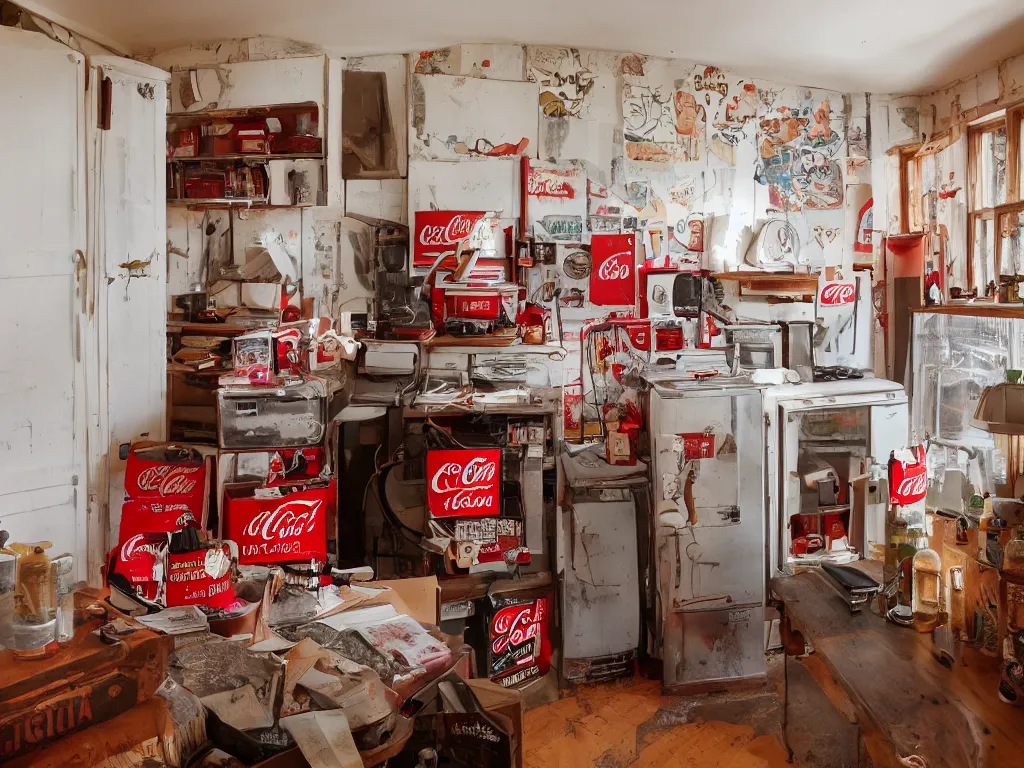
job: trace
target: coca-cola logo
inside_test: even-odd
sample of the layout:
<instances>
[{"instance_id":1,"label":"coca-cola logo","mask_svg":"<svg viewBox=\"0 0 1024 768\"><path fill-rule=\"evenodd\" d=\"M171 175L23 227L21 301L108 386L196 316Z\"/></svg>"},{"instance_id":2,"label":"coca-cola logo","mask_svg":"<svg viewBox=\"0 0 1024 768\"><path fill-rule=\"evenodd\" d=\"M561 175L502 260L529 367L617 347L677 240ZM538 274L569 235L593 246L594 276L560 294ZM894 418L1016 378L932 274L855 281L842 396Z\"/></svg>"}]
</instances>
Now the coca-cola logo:
<instances>
[{"instance_id":1,"label":"coca-cola logo","mask_svg":"<svg viewBox=\"0 0 1024 768\"><path fill-rule=\"evenodd\" d=\"M186 511L176 519L175 524L179 529L189 525L196 525L196 520L192 512Z\"/></svg>"},{"instance_id":2,"label":"coca-cola logo","mask_svg":"<svg viewBox=\"0 0 1024 768\"><path fill-rule=\"evenodd\" d=\"M849 304L854 302L855 294L855 289L853 283L830 283L823 288L820 295L819 303L824 306L832 306Z\"/></svg>"},{"instance_id":3,"label":"coca-cola logo","mask_svg":"<svg viewBox=\"0 0 1024 768\"><path fill-rule=\"evenodd\" d=\"M536 639L539 633L542 610L539 602L522 605L511 606L500 609L494 616L491 629L492 639L492 652L497 655L505 652L509 647L516 648Z\"/></svg>"},{"instance_id":4,"label":"coca-cola logo","mask_svg":"<svg viewBox=\"0 0 1024 768\"><path fill-rule=\"evenodd\" d=\"M896 492L897 496L901 498L905 498L921 497L926 493L927 487L927 474L924 472L915 476L906 476L900 483Z\"/></svg>"},{"instance_id":5,"label":"coca-cola logo","mask_svg":"<svg viewBox=\"0 0 1024 768\"><path fill-rule=\"evenodd\" d=\"M160 554L163 547L163 542L159 541L155 538L144 534L139 534L124 542L121 547L120 552L120 559L123 561L128 561L134 558L138 554L145 553L157 558Z\"/></svg>"},{"instance_id":6,"label":"coca-cola logo","mask_svg":"<svg viewBox=\"0 0 1024 768\"><path fill-rule=\"evenodd\" d=\"M613 255L604 261L598 270L597 275L601 280L609 281L622 280L628 279L631 275L630 256L632 255L626 252L622 252Z\"/></svg>"},{"instance_id":7,"label":"coca-cola logo","mask_svg":"<svg viewBox=\"0 0 1024 768\"><path fill-rule=\"evenodd\" d=\"M154 492L164 496L189 494L195 489L199 478L194 477L202 468L201 466L191 467L178 467L171 465L158 465L144 469L138 474L136 482L141 491Z\"/></svg>"},{"instance_id":8,"label":"coca-cola logo","mask_svg":"<svg viewBox=\"0 0 1024 768\"><path fill-rule=\"evenodd\" d=\"M437 516L475 516L498 514L498 490L500 478L500 451L495 449L477 451L465 449L461 450L433 450L428 452L428 506L431 513Z\"/></svg>"},{"instance_id":9,"label":"coca-cola logo","mask_svg":"<svg viewBox=\"0 0 1024 768\"><path fill-rule=\"evenodd\" d=\"M574 199L575 192L571 184L564 179L544 175L540 172L531 172L528 181L528 195L538 197L549 197L563 199Z\"/></svg>"},{"instance_id":10,"label":"coca-cola logo","mask_svg":"<svg viewBox=\"0 0 1024 768\"><path fill-rule=\"evenodd\" d=\"M419 241L422 246L438 246L447 245L468 238L478 217L473 217L462 214L455 214L446 224L436 225L424 225L420 231Z\"/></svg>"},{"instance_id":11,"label":"coca-cola logo","mask_svg":"<svg viewBox=\"0 0 1024 768\"><path fill-rule=\"evenodd\" d=\"M270 541L300 536L311 533L318 522L317 513L323 502L322 500L291 500L272 510L260 512L250 520L243 530L245 536Z\"/></svg>"}]
</instances>

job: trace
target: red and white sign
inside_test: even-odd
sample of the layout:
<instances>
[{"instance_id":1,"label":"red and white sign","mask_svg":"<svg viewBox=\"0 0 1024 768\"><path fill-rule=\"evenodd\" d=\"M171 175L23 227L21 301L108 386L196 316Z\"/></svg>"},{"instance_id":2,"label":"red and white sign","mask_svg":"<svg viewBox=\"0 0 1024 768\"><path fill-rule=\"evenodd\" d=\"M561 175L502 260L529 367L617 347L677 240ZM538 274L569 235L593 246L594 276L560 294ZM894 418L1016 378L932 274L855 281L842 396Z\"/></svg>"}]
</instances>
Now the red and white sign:
<instances>
[{"instance_id":1,"label":"red and white sign","mask_svg":"<svg viewBox=\"0 0 1024 768\"><path fill-rule=\"evenodd\" d=\"M416 211L415 216L414 249L413 266L432 266L441 255L454 255L457 243L468 238L474 226L486 214L482 212L451 211Z\"/></svg>"},{"instance_id":2,"label":"red and white sign","mask_svg":"<svg viewBox=\"0 0 1024 768\"><path fill-rule=\"evenodd\" d=\"M579 171L575 170L569 171L561 171L539 168L532 168L528 178L528 195L535 197L542 197L562 199L575 199L576 195L572 182L572 178L579 179Z\"/></svg>"},{"instance_id":3,"label":"red and white sign","mask_svg":"<svg viewBox=\"0 0 1024 768\"><path fill-rule=\"evenodd\" d=\"M166 591L165 591L167 607L195 605L213 610L228 608L236 599L231 583L230 568L224 566L231 561L228 547L224 545L223 550L224 558L216 549L202 549L185 553L167 555Z\"/></svg>"},{"instance_id":4,"label":"red and white sign","mask_svg":"<svg viewBox=\"0 0 1024 768\"><path fill-rule=\"evenodd\" d=\"M849 281L838 281L836 282L826 282L820 290L819 297L819 306L837 306L853 304L856 298L856 286L855 282Z\"/></svg>"},{"instance_id":5,"label":"red and white sign","mask_svg":"<svg viewBox=\"0 0 1024 768\"><path fill-rule=\"evenodd\" d=\"M244 565L288 562L327 561L327 528L328 510L333 507L336 496L336 486L333 479L326 487L307 489L272 498L236 495L230 487L226 494L224 508L224 536L238 544L239 563Z\"/></svg>"},{"instance_id":6,"label":"red and white sign","mask_svg":"<svg viewBox=\"0 0 1024 768\"><path fill-rule=\"evenodd\" d=\"M889 487L890 503L902 506L909 506L923 501L926 495L928 480L924 446L912 449L917 458L917 462L904 462L894 457L889 459Z\"/></svg>"},{"instance_id":7,"label":"red and white sign","mask_svg":"<svg viewBox=\"0 0 1024 768\"><path fill-rule=\"evenodd\" d=\"M632 305L635 301L635 237L632 233L624 235L593 235L591 242L592 270L590 278L589 290L591 303L597 305Z\"/></svg>"},{"instance_id":8,"label":"red and white sign","mask_svg":"<svg viewBox=\"0 0 1024 768\"><path fill-rule=\"evenodd\" d=\"M125 470L125 500L122 507L119 534L119 545L140 533L170 533L188 525L202 528L205 520L208 485L207 462L195 450L167 444L137 444L130 448Z\"/></svg>"},{"instance_id":9,"label":"red and white sign","mask_svg":"<svg viewBox=\"0 0 1024 768\"><path fill-rule=\"evenodd\" d=\"M477 292L461 292L445 291L444 296L445 300L446 318L472 319L479 320L498 320L501 310L501 297L497 293Z\"/></svg>"},{"instance_id":10,"label":"red and white sign","mask_svg":"<svg viewBox=\"0 0 1024 768\"><path fill-rule=\"evenodd\" d=\"M453 450L428 450L426 462L427 482L427 508L433 517L496 516L500 514L499 496L501 476L500 449L457 449Z\"/></svg>"},{"instance_id":11,"label":"red and white sign","mask_svg":"<svg viewBox=\"0 0 1024 768\"><path fill-rule=\"evenodd\" d=\"M492 680L506 687L517 686L536 676L546 674L550 665L550 642L547 631L548 615L548 598L543 597L533 600L514 598L501 600L490 619L488 630L490 646L488 657L488 673Z\"/></svg>"}]
</instances>

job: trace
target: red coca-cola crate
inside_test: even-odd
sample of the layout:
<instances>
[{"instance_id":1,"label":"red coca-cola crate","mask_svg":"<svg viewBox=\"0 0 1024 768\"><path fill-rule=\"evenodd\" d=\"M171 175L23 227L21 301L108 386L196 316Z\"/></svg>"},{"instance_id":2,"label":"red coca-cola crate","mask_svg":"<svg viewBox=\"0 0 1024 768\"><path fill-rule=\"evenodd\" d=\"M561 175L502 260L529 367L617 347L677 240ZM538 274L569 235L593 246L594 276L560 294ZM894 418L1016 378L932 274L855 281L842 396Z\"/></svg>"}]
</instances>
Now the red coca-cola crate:
<instances>
[{"instance_id":1,"label":"red coca-cola crate","mask_svg":"<svg viewBox=\"0 0 1024 768\"><path fill-rule=\"evenodd\" d=\"M189 525L204 529L206 524L210 475L209 461L191 447L169 443L142 442L133 444L129 450L125 471L125 500L122 507L118 543L122 544L138 534L173 532Z\"/></svg>"},{"instance_id":2,"label":"red coca-cola crate","mask_svg":"<svg viewBox=\"0 0 1024 768\"><path fill-rule=\"evenodd\" d=\"M190 178L185 180L185 197L188 199L218 199L224 197L225 187L225 183L223 179Z\"/></svg>"},{"instance_id":3,"label":"red coca-cola crate","mask_svg":"<svg viewBox=\"0 0 1024 768\"><path fill-rule=\"evenodd\" d=\"M282 487L276 495L258 495L254 486L229 486L225 488L223 531L224 537L238 544L239 564L261 564L291 562L326 561L328 518L333 515L337 497L336 482L333 478L326 485L318 487L300 487L292 492Z\"/></svg>"},{"instance_id":4,"label":"red coca-cola crate","mask_svg":"<svg viewBox=\"0 0 1024 768\"><path fill-rule=\"evenodd\" d=\"M227 609L236 599L231 582L230 569L226 564L230 562L231 553L227 544L217 547L182 553L168 553L166 557L167 567L165 593L167 607L194 605L212 610Z\"/></svg>"}]
</instances>

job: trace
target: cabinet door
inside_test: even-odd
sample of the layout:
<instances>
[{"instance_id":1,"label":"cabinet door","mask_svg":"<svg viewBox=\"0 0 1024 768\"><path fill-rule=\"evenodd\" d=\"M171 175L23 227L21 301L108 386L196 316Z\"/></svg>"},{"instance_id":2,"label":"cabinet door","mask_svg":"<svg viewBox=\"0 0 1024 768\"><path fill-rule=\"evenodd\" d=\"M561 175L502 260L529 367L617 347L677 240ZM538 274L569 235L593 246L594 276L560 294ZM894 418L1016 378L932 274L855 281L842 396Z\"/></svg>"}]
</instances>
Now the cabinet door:
<instances>
[{"instance_id":1,"label":"cabinet door","mask_svg":"<svg viewBox=\"0 0 1024 768\"><path fill-rule=\"evenodd\" d=\"M116 542L124 493L124 464L119 455L119 445L144 439L157 440L165 438L166 408L166 325L167 297L165 172L166 88L169 73L119 57L89 57L88 125L89 183L95 203L88 208L89 257L95 279L89 355L91 377L96 383L89 405L93 432L90 436L90 462L103 489L97 495L95 513L107 525L93 527L97 545L90 554L93 561L101 559L106 548ZM109 82L109 129L99 129L103 82Z\"/></svg>"},{"instance_id":2,"label":"cabinet door","mask_svg":"<svg viewBox=\"0 0 1024 768\"><path fill-rule=\"evenodd\" d=\"M0 505L0 525L18 542L51 541L50 555L71 552L75 557L77 579L85 576L86 529L84 453L85 419L80 343L86 295L84 264L84 146L83 135L84 57L39 34L0 26L0 101L6 108L0 154L3 182L0 186L0 300L5 324L0 339Z\"/></svg>"}]
</instances>

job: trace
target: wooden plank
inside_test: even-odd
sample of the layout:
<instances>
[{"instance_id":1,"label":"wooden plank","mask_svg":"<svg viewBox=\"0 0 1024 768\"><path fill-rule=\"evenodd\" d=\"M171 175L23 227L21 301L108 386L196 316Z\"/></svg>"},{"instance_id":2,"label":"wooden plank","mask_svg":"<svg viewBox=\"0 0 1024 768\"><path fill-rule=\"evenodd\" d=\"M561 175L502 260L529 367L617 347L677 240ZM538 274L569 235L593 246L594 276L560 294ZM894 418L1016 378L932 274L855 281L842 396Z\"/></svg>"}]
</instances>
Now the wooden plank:
<instances>
[{"instance_id":1,"label":"wooden plank","mask_svg":"<svg viewBox=\"0 0 1024 768\"><path fill-rule=\"evenodd\" d=\"M782 601L793 625L804 634L836 681L849 695L863 724L882 735L896 755L903 757L916 753L925 759L929 768L983 768L1012 764L1017 751L1012 724L1007 722L1007 708L996 697L997 678L991 670L960 667L950 671L933 658L928 637L888 623L868 610L852 617L843 601L837 596L818 571L772 580L772 590Z\"/></svg>"},{"instance_id":2,"label":"wooden plank","mask_svg":"<svg viewBox=\"0 0 1024 768\"><path fill-rule=\"evenodd\" d=\"M922 306L909 308L911 313L927 313L957 315L1011 319L1024 319L1024 304L998 304L990 302L976 302L974 303Z\"/></svg>"}]
</instances>

